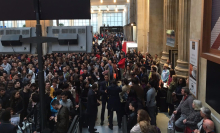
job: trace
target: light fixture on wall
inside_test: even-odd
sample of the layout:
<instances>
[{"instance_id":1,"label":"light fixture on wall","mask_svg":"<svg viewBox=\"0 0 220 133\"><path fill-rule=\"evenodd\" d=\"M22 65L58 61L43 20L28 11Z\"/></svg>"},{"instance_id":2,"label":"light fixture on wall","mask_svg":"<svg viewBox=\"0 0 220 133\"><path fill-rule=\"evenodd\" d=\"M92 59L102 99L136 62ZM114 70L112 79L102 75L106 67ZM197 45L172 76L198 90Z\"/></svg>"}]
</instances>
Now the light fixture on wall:
<instances>
[{"instance_id":1,"label":"light fixture on wall","mask_svg":"<svg viewBox=\"0 0 220 133\"><path fill-rule=\"evenodd\" d=\"M114 3L116 3L116 0L113 0Z\"/></svg>"},{"instance_id":2,"label":"light fixture on wall","mask_svg":"<svg viewBox=\"0 0 220 133\"><path fill-rule=\"evenodd\" d=\"M115 9L116 12L118 12L117 6Z\"/></svg>"},{"instance_id":3,"label":"light fixture on wall","mask_svg":"<svg viewBox=\"0 0 220 133\"><path fill-rule=\"evenodd\" d=\"M126 8L124 8L124 12L126 12Z\"/></svg>"},{"instance_id":4,"label":"light fixture on wall","mask_svg":"<svg viewBox=\"0 0 220 133\"><path fill-rule=\"evenodd\" d=\"M99 7L99 12L101 12L101 9Z\"/></svg>"},{"instance_id":5,"label":"light fixture on wall","mask_svg":"<svg viewBox=\"0 0 220 133\"><path fill-rule=\"evenodd\" d=\"M94 12L92 8L91 7L91 12Z\"/></svg>"},{"instance_id":6,"label":"light fixture on wall","mask_svg":"<svg viewBox=\"0 0 220 133\"><path fill-rule=\"evenodd\" d=\"M131 2L129 1L131 0L127 0L127 3Z\"/></svg>"},{"instance_id":7,"label":"light fixture on wall","mask_svg":"<svg viewBox=\"0 0 220 133\"><path fill-rule=\"evenodd\" d=\"M100 3L103 3L103 0L100 0Z\"/></svg>"},{"instance_id":8,"label":"light fixture on wall","mask_svg":"<svg viewBox=\"0 0 220 133\"><path fill-rule=\"evenodd\" d=\"M109 8L107 8L107 11L109 11Z\"/></svg>"}]
</instances>

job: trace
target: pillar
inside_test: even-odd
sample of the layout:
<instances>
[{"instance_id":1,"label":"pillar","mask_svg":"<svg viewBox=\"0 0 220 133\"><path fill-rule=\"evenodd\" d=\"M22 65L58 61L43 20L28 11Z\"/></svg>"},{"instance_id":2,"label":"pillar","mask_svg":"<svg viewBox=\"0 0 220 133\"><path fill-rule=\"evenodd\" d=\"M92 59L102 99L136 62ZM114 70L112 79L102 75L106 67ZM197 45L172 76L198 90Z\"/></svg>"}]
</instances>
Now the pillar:
<instances>
[{"instance_id":1,"label":"pillar","mask_svg":"<svg viewBox=\"0 0 220 133\"><path fill-rule=\"evenodd\" d=\"M157 55L161 56L163 49L163 35L164 27L163 12L164 0L149 0L149 33L148 52L152 55L159 54Z\"/></svg>"},{"instance_id":2,"label":"pillar","mask_svg":"<svg viewBox=\"0 0 220 133\"><path fill-rule=\"evenodd\" d=\"M137 24L136 22L137 37L138 51L140 51L143 55L146 51L147 53L148 42L147 44L148 40L147 37L148 39L149 27L149 1L151 0L137 0L136 5L137 3Z\"/></svg>"},{"instance_id":3,"label":"pillar","mask_svg":"<svg viewBox=\"0 0 220 133\"><path fill-rule=\"evenodd\" d=\"M164 21L163 40L163 49L162 56L160 61L162 61L159 63L163 64L160 66L163 67L163 66L167 61L168 58L169 60L169 49L172 49L171 47L167 46L166 41L167 43L167 33L166 35L167 30L174 30L175 32L175 36L176 36L175 40L176 42L175 47L178 42L178 17L179 1L177 0L164 0L164 18L163 16ZM172 48L174 49L176 48Z\"/></svg>"},{"instance_id":4,"label":"pillar","mask_svg":"<svg viewBox=\"0 0 220 133\"><path fill-rule=\"evenodd\" d=\"M53 26L53 21L51 20L41 20L40 23L42 27L42 36L47 36L46 29L48 26ZM25 24L26 22L26 27L36 27L36 20L26 20L26 21ZM43 43L43 48L42 46L43 51L43 55L47 54L47 43Z\"/></svg>"},{"instance_id":5,"label":"pillar","mask_svg":"<svg viewBox=\"0 0 220 133\"><path fill-rule=\"evenodd\" d=\"M179 10L178 33L178 56L177 65L175 68L176 73L178 77L188 78L188 70L189 52L189 45L190 27L190 16L191 0L179 0Z\"/></svg>"}]
</instances>

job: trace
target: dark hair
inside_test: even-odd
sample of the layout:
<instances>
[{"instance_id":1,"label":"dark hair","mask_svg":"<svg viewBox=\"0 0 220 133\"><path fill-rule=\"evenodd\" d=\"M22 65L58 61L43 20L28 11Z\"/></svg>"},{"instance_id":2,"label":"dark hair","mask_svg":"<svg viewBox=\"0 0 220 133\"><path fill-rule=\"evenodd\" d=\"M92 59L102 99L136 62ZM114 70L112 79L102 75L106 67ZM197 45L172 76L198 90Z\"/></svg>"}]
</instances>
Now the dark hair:
<instances>
[{"instance_id":1,"label":"dark hair","mask_svg":"<svg viewBox=\"0 0 220 133\"><path fill-rule=\"evenodd\" d=\"M188 96L190 93L190 91L188 87L184 87L181 89L184 89L184 94L185 92Z\"/></svg>"},{"instance_id":2,"label":"dark hair","mask_svg":"<svg viewBox=\"0 0 220 133\"><path fill-rule=\"evenodd\" d=\"M182 79L182 83L181 86L184 87L186 86L186 82L185 78L180 78L179 80ZM179 82L178 80L178 86L179 84L180 86Z\"/></svg>"},{"instance_id":3,"label":"dark hair","mask_svg":"<svg viewBox=\"0 0 220 133\"><path fill-rule=\"evenodd\" d=\"M27 81L23 83L23 85L24 87L32 83L29 81Z\"/></svg>"},{"instance_id":4,"label":"dark hair","mask_svg":"<svg viewBox=\"0 0 220 133\"><path fill-rule=\"evenodd\" d=\"M94 90L98 88L97 84L93 84L92 87L93 91Z\"/></svg>"},{"instance_id":5,"label":"dark hair","mask_svg":"<svg viewBox=\"0 0 220 133\"><path fill-rule=\"evenodd\" d=\"M148 83L148 78L144 77L141 79L141 83L142 82L146 84Z\"/></svg>"},{"instance_id":6,"label":"dark hair","mask_svg":"<svg viewBox=\"0 0 220 133\"><path fill-rule=\"evenodd\" d=\"M53 95L56 96L61 95L63 91L61 90L55 90L57 91L53 92Z\"/></svg>"},{"instance_id":7,"label":"dark hair","mask_svg":"<svg viewBox=\"0 0 220 133\"><path fill-rule=\"evenodd\" d=\"M67 89L69 86L69 84L65 83L64 84L62 87L62 89Z\"/></svg>"},{"instance_id":8,"label":"dark hair","mask_svg":"<svg viewBox=\"0 0 220 133\"><path fill-rule=\"evenodd\" d=\"M1 118L4 122L8 122L11 117L11 110L12 109L8 108L4 111L3 112L1 116Z\"/></svg>"},{"instance_id":9,"label":"dark hair","mask_svg":"<svg viewBox=\"0 0 220 133\"><path fill-rule=\"evenodd\" d=\"M60 105L59 100L55 99L51 102L52 107L53 106L56 105Z\"/></svg>"},{"instance_id":10,"label":"dark hair","mask_svg":"<svg viewBox=\"0 0 220 133\"><path fill-rule=\"evenodd\" d=\"M68 96L68 95L67 91L65 91L61 93L61 96Z\"/></svg>"},{"instance_id":11,"label":"dark hair","mask_svg":"<svg viewBox=\"0 0 220 133\"><path fill-rule=\"evenodd\" d=\"M33 93L32 96L32 101L36 103L38 103L40 101L39 96L39 94L35 93Z\"/></svg>"},{"instance_id":12,"label":"dark hair","mask_svg":"<svg viewBox=\"0 0 220 133\"><path fill-rule=\"evenodd\" d=\"M156 67L153 66L152 68L155 73L156 71Z\"/></svg>"},{"instance_id":13,"label":"dark hair","mask_svg":"<svg viewBox=\"0 0 220 133\"><path fill-rule=\"evenodd\" d=\"M172 78L173 75L175 75L175 73L174 69L170 69L170 77Z\"/></svg>"},{"instance_id":14,"label":"dark hair","mask_svg":"<svg viewBox=\"0 0 220 133\"><path fill-rule=\"evenodd\" d=\"M129 103L131 104L131 106L135 108L135 112L137 110L137 106L138 108L137 102L133 101Z\"/></svg>"},{"instance_id":15,"label":"dark hair","mask_svg":"<svg viewBox=\"0 0 220 133\"><path fill-rule=\"evenodd\" d=\"M129 83L128 79L125 78L123 81L125 85L128 85Z\"/></svg>"},{"instance_id":16,"label":"dark hair","mask_svg":"<svg viewBox=\"0 0 220 133\"><path fill-rule=\"evenodd\" d=\"M139 80L137 79L139 78L135 77L132 79L132 83L136 84L137 85Z\"/></svg>"},{"instance_id":17,"label":"dark hair","mask_svg":"<svg viewBox=\"0 0 220 133\"><path fill-rule=\"evenodd\" d=\"M111 83L113 85L117 85L117 84L116 80L112 80Z\"/></svg>"}]
</instances>

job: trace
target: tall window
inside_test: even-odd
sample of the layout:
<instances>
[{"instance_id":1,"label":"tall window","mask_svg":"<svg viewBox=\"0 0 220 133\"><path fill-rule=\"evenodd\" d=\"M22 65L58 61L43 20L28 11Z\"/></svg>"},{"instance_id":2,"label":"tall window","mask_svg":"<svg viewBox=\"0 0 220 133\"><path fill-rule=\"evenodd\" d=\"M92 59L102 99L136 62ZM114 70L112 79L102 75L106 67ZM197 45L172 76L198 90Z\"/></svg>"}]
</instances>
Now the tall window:
<instances>
[{"instance_id":1,"label":"tall window","mask_svg":"<svg viewBox=\"0 0 220 133\"><path fill-rule=\"evenodd\" d=\"M70 26L70 20L59 20L59 25L62 24L64 25L62 26ZM53 20L53 26L57 26L57 20Z\"/></svg>"},{"instance_id":2,"label":"tall window","mask_svg":"<svg viewBox=\"0 0 220 133\"><path fill-rule=\"evenodd\" d=\"M3 26L3 21L0 21L0 26Z\"/></svg>"},{"instance_id":3,"label":"tall window","mask_svg":"<svg viewBox=\"0 0 220 133\"><path fill-rule=\"evenodd\" d=\"M87 19L81 19L77 20L74 20L74 26L89 26L89 20Z\"/></svg>"},{"instance_id":4,"label":"tall window","mask_svg":"<svg viewBox=\"0 0 220 133\"><path fill-rule=\"evenodd\" d=\"M12 25L12 21L4 21L4 24L6 27L7 28L14 26Z\"/></svg>"},{"instance_id":5,"label":"tall window","mask_svg":"<svg viewBox=\"0 0 220 133\"><path fill-rule=\"evenodd\" d=\"M106 25L107 27L107 25L112 26L123 26L123 13L121 12L117 12L119 13L103 13L102 16L102 23Z\"/></svg>"},{"instance_id":6,"label":"tall window","mask_svg":"<svg viewBox=\"0 0 220 133\"><path fill-rule=\"evenodd\" d=\"M93 26L93 33L96 33L97 32L98 24L98 15L94 13L95 14L91 14L91 26Z\"/></svg>"},{"instance_id":7,"label":"tall window","mask_svg":"<svg viewBox=\"0 0 220 133\"><path fill-rule=\"evenodd\" d=\"M17 27L24 27L25 23L25 20L19 20L21 21L17 21Z\"/></svg>"}]
</instances>

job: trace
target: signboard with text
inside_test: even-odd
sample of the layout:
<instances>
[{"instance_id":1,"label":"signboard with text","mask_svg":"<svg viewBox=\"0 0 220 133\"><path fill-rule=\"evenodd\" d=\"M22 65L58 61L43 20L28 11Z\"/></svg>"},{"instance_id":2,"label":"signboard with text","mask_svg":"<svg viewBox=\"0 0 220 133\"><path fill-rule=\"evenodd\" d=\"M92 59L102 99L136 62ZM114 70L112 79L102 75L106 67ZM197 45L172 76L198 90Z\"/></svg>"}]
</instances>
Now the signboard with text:
<instances>
[{"instance_id":1,"label":"signboard with text","mask_svg":"<svg viewBox=\"0 0 220 133\"><path fill-rule=\"evenodd\" d=\"M197 89L198 83L197 85L198 78L198 74L199 68L198 70L198 65L199 57L198 59L199 49L199 40L190 40L190 54L189 59L190 57L189 62L190 60L189 67L189 87L191 94L193 94L197 99L198 87Z\"/></svg>"}]
</instances>

